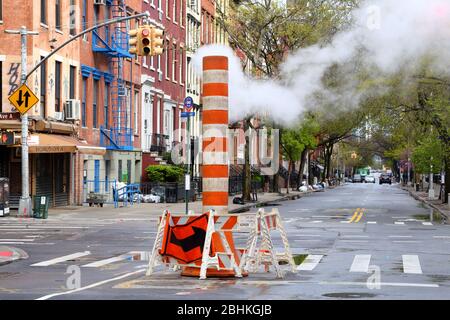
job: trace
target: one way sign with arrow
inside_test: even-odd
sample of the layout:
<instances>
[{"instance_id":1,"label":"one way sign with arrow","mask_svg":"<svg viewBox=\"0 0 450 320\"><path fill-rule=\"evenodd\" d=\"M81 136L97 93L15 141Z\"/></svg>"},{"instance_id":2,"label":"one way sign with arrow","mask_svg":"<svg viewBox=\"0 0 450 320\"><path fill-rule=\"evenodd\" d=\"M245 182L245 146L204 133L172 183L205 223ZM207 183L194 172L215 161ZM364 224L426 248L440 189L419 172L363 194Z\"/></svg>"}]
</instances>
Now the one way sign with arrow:
<instances>
[{"instance_id":1,"label":"one way sign with arrow","mask_svg":"<svg viewBox=\"0 0 450 320\"><path fill-rule=\"evenodd\" d=\"M14 107L23 115L24 114L31 108L39 102L39 100L34 94L26 85L27 84L22 84L9 98L9 100Z\"/></svg>"}]
</instances>

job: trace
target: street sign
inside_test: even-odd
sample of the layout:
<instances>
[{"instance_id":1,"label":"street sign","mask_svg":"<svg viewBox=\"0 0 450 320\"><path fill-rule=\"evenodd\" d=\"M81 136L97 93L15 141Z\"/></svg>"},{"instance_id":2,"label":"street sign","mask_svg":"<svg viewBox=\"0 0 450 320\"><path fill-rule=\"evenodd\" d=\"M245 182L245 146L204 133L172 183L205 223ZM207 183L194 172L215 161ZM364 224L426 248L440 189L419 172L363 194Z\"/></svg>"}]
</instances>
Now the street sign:
<instances>
[{"instance_id":1,"label":"street sign","mask_svg":"<svg viewBox=\"0 0 450 320\"><path fill-rule=\"evenodd\" d=\"M193 107L193 101L192 97L189 96L184 99L184 103L185 111L187 112L191 112L191 111Z\"/></svg>"},{"instance_id":2,"label":"street sign","mask_svg":"<svg viewBox=\"0 0 450 320\"><path fill-rule=\"evenodd\" d=\"M0 120L16 120L20 119L20 113L16 112L3 112L5 113L0 113Z\"/></svg>"},{"instance_id":3,"label":"street sign","mask_svg":"<svg viewBox=\"0 0 450 320\"><path fill-rule=\"evenodd\" d=\"M195 112L181 112L181 117L183 118L192 117L190 116L195 116Z\"/></svg>"},{"instance_id":4,"label":"street sign","mask_svg":"<svg viewBox=\"0 0 450 320\"><path fill-rule=\"evenodd\" d=\"M36 104L40 101L39 100L34 94L26 85L27 84L24 84L18 88L9 98L9 100L14 107L23 115L24 114L31 108Z\"/></svg>"}]
</instances>

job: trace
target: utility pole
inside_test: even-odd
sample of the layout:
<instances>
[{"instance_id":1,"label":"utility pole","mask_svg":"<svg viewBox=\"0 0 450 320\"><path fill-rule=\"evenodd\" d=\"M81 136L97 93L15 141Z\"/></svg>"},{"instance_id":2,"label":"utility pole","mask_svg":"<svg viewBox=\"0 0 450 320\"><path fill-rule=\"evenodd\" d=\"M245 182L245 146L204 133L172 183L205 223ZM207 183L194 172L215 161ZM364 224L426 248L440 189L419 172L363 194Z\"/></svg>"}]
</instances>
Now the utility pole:
<instances>
[{"instance_id":1,"label":"utility pole","mask_svg":"<svg viewBox=\"0 0 450 320\"><path fill-rule=\"evenodd\" d=\"M189 200L190 182L191 152L191 145L190 124L190 116L188 116L186 121L187 127L186 137L187 137L187 148L186 152L187 162L186 160L187 167L187 171L185 177L185 202L186 210L185 208L186 216L189 212Z\"/></svg>"},{"instance_id":2,"label":"utility pole","mask_svg":"<svg viewBox=\"0 0 450 320\"><path fill-rule=\"evenodd\" d=\"M25 112L21 117L21 151L22 173L22 194L19 203L19 216L31 216L32 206L29 189L29 160L28 145L27 141L28 137L28 116ZM21 85L25 84L27 79L27 35L37 35L40 33L33 31L27 31L27 27L22 26L20 30L5 30L5 33L12 34L20 34L21 38Z\"/></svg>"},{"instance_id":3,"label":"utility pole","mask_svg":"<svg viewBox=\"0 0 450 320\"><path fill-rule=\"evenodd\" d=\"M433 173L433 167L432 160L433 162L433 157L431 156L430 170L429 181L429 185L428 196L429 200L433 200L435 196L434 190Z\"/></svg>"}]
</instances>

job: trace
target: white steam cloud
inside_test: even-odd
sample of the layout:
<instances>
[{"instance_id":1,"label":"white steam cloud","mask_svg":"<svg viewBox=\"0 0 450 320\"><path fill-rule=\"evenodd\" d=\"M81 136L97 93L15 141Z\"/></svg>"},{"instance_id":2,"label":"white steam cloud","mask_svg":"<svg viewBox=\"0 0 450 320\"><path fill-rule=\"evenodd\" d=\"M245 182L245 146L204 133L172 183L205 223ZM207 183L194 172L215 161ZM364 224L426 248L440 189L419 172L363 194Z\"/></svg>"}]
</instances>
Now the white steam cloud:
<instances>
[{"instance_id":1,"label":"white steam cloud","mask_svg":"<svg viewBox=\"0 0 450 320\"><path fill-rule=\"evenodd\" d=\"M287 84L272 80L257 80L246 77L241 70L240 62L231 49L223 46L209 46L201 47L194 58L194 62L200 75L202 58L208 55L224 55L229 57L229 83L230 116L231 120L237 120L250 113L259 112L268 112L273 119L288 124L297 119L306 110L314 108L325 99L327 103L336 104L337 109L356 107L364 93L358 91L356 77L359 65L380 75L389 75L405 69L412 73L416 72L422 59L427 56L432 63L431 67L437 72L444 75L450 75L450 0L366 0L352 12L354 23L353 27L336 35L329 45L324 46L316 45L291 53L281 67L281 75ZM331 91L324 88L323 77L330 68L336 65L341 67L340 79L341 83L338 91ZM319 93L322 100L316 100Z\"/></svg>"}]
</instances>

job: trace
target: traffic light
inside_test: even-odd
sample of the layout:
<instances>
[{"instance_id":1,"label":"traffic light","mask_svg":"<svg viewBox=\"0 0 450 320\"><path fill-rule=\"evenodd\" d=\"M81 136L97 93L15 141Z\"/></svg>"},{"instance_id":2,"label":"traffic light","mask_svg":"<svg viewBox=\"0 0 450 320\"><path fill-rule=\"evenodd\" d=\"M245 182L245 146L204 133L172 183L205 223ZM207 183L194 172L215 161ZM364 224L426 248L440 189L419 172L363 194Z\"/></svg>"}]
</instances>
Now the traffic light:
<instances>
[{"instance_id":1,"label":"traffic light","mask_svg":"<svg viewBox=\"0 0 450 320\"><path fill-rule=\"evenodd\" d=\"M151 31L151 27L146 25L145 26L141 26L139 29L139 35L138 39L140 44L140 54L138 55L147 56L152 54L152 47L151 49L152 40L151 35L152 37Z\"/></svg>"},{"instance_id":2,"label":"traffic light","mask_svg":"<svg viewBox=\"0 0 450 320\"><path fill-rule=\"evenodd\" d=\"M131 54L135 54L139 56L148 56L161 55L163 52L163 39L164 31L148 25L144 25L136 29L130 30L129 33L130 37L129 42L130 47L129 52Z\"/></svg>"},{"instance_id":3,"label":"traffic light","mask_svg":"<svg viewBox=\"0 0 450 320\"><path fill-rule=\"evenodd\" d=\"M129 53L132 54L138 54L138 50L137 45L138 41L137 37L139 29L133 29L128 32L129 36L130 36L129 41Z\"/></svg>"},{"instance_id":4,"label":"traffic light","mask_svg":"<svg viewBox=\"0 0 450 320\"><path fill-rule=\"evenodd\" d=\"M164 39L163 41L164 30L158 29L153 27L151 30L152 36L152 45L151 47L152 55L160 55L162 54L164 50L163 45Z\"/></svg>"}]
</instances>

